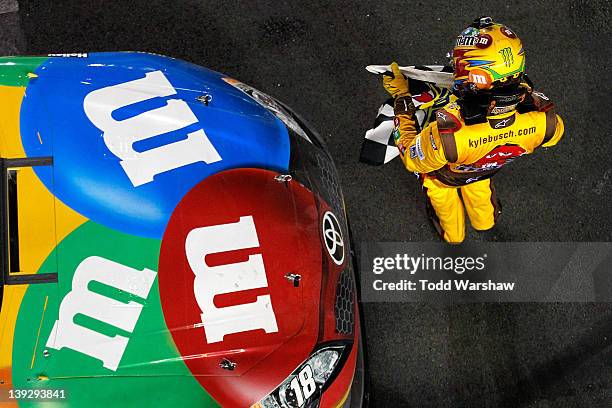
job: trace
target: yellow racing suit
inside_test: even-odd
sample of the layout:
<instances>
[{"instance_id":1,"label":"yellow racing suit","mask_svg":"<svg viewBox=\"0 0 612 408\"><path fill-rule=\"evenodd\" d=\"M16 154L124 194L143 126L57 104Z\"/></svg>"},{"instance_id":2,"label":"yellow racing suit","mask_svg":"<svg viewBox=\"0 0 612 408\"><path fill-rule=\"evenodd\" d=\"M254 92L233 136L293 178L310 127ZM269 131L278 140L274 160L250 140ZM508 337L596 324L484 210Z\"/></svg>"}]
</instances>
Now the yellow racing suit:
<instances>
[{"instance_id":1,"label":"yellow racing suit","mask_svg":"<svg viewBox=\"0 0 612 408\"><path fill-rule=\"evenodd\" d=\"M494 226L499 209L490 177L506 164L523 155L532 153L536 148L553 146L561 139L564 129L563 122L554 110L554 106L543 93L533 92L530 96L532 101L531 110L520 113L516 110L499 115L487 116L484 123L466 125L455 97L443 108L436 111L436 119L418 134L415 126L414 109L409 96L398 97L395 102L395 123L394 138L406 169L418 173L430 204L435 212L434 224L446 242L459 243L463 241L465 233L464 205L471 223L476 230L488 230ZM457 190L462 191L460 197Z\"/></svg>"}]
</instances>

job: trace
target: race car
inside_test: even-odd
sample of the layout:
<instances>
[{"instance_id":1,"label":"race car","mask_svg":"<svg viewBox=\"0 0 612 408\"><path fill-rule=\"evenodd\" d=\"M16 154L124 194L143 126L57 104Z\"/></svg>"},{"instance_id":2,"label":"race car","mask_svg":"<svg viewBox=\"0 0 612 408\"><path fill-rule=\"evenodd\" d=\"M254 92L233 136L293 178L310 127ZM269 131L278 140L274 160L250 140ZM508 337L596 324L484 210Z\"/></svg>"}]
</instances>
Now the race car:
<instances>
[{"instance_id":1,"label":"race car","mask_svg":"<svg viewBox=\"0 0 612 408\"><path fill-rule=\"evenodd\" d=\"M114 52L0 58L0 118L2 273L0 277L0 404L36 406L51 402L58 406L169 406L286 408L307 407L361 407L367 404L365 361L351 241L337 172L320 136L286 105L250 86L219 73L182 61L148 53Z\"/></svg>"}]
</instances>

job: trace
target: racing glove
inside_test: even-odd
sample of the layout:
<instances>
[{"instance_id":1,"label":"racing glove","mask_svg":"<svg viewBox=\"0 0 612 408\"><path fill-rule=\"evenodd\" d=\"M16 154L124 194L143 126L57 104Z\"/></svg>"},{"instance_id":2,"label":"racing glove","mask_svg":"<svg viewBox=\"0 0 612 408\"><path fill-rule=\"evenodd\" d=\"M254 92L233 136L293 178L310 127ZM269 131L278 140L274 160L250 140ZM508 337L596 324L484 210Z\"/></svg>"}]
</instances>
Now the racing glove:
<instances>
[{"instance_id":1,"label":"racing glove","mask_svg":"<svg viewBox=\"0 0 612 408\"><path fill-rule=\"evenodd\" d=\"M409 95L409 91L408 84L407 80L401 72L397 63L392 61L391 67L392 75L383 75L383 86L385 89L394 99L403 96Z\"/></svg>"},{"instance_id":2,"label":"racing glove","mask_svg":"<svg viewBox=\"0 0 612 408\"><path fill-rule=\"evenodd\" d=\"M397 63L393 62L391 66L393 76L385 75L383 81L383 85L387 91L394 99L395 128L393 133L395 143L399 150L403 163L408 170L413 172L426 173L441 168L447 163L441 150L438 146L442 146L439 134L433 123L418 134L416 126L415 114L416 110L409 92L408 82L399 69Z\"/></svg>"}]
</instances>

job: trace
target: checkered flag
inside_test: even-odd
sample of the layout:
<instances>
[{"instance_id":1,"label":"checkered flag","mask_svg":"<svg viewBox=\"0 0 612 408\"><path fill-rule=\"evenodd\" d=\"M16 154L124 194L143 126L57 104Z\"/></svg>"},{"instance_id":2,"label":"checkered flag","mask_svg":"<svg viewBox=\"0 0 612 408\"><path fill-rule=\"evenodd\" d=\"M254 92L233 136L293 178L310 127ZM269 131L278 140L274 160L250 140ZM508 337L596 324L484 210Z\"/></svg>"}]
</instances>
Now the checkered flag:
<instances>
[{"instance_id":1,"label":"checkered flag","mask_svg":"<svg viewBox=\"0 0 612 408\"><path fill-rule=\"evenodd\" d=\"M365 138L361 146L360 161L367 164L376 165L386 164L394 158L399 155L399 151L394 142L393 134L394 126L394 119L393 99L389 99L379 108L377 116L375 120L374 127L366 131Z\"/></svg>"},{"instance_id":2,"label":"checkered flag","mask_svg":"<svg viewBox=\"0 0 612 408\"><path fill-rule=\"evenodd\" d=\"M404 74L408 77L409 87L412 93L413 102L417 110L415 114L417 131L418 133L433 120L435 120L435 111L449 102L450 94L449 74L452 80L452 68L443 66L415 66L411 67L400 68ZM367 164L378 166L389 162L400 154L395 144L393 133L394 129L394 120L393 99L388 99L379 109L372 128L366 131L360 154L360 161ZM368 66L368 71L376 73L382 73L391 70L384 66Z\"/></svg>"}]
</instances>

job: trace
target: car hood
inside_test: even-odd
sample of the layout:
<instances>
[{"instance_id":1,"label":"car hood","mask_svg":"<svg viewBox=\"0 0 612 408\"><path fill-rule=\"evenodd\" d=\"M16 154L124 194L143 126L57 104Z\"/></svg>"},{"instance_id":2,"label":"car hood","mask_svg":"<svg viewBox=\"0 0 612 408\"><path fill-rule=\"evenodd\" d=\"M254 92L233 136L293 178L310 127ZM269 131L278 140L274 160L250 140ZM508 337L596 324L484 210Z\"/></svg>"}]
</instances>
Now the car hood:
<instances>
[{"instance_id":1,"label":"car hood","mask_svg":"<svg viewBox=\"0 0 612 408\"><path fill-rule=\"evenodd\" d=\"M125 356L115 371L110 371L94 358L68 350L52 350L44 365L49 378L116 376L162 376L185 375L187 369L208 392L223 405L256 400L280 384L313 351L319 335L324 253L321 238L321 208L316 195L297 180L280 177L289 171L290 140L287 128L279 119L245 93L224 81L220 74L178 60L142 53L98 53L78 56L0 59L0 85L10 80L26 88L19 98L20 141L27 157L53 157L53 168L33 169L45 188L70 210L88 220L81 230L102 242L107 234L110 242L118 242L111 255L131 249L119 242L131 241L144 253L136 258L159 257L156 280L146 301L116 305L117 316L129 308L142 307L142 317L132 332L121 332L126 342ZM131 180L124 168L135 157L187 138L190 134L206 135L220 159L178 165L144 180ZM184 103L195 119L188 125L163 127L177 118L159 114L159 109L178 102ZM58 267L58 302L63 302L70 292L75 270L73 263L61 261ZM61 257L98 255L96 245L75 238L67 241ZM142 126L134 126L124 145L110 145L108 133L123 132L122 126L134 120ZM134 87L134 83L153 74L172 85L161 90L145 86ZM122 98L132 99L135 88L139 102L115 105ZM153 118L161 131L154 133L144 117ZM53 323L58 313L49 311L45 324ZM103 121L95 120L97 109L106 113ZM97 351L109 344L86 344ZM122 157L123 149L130 150L134 157ZM147 267L154 274L154 263Z\"/></svg>"}]
</instances>

